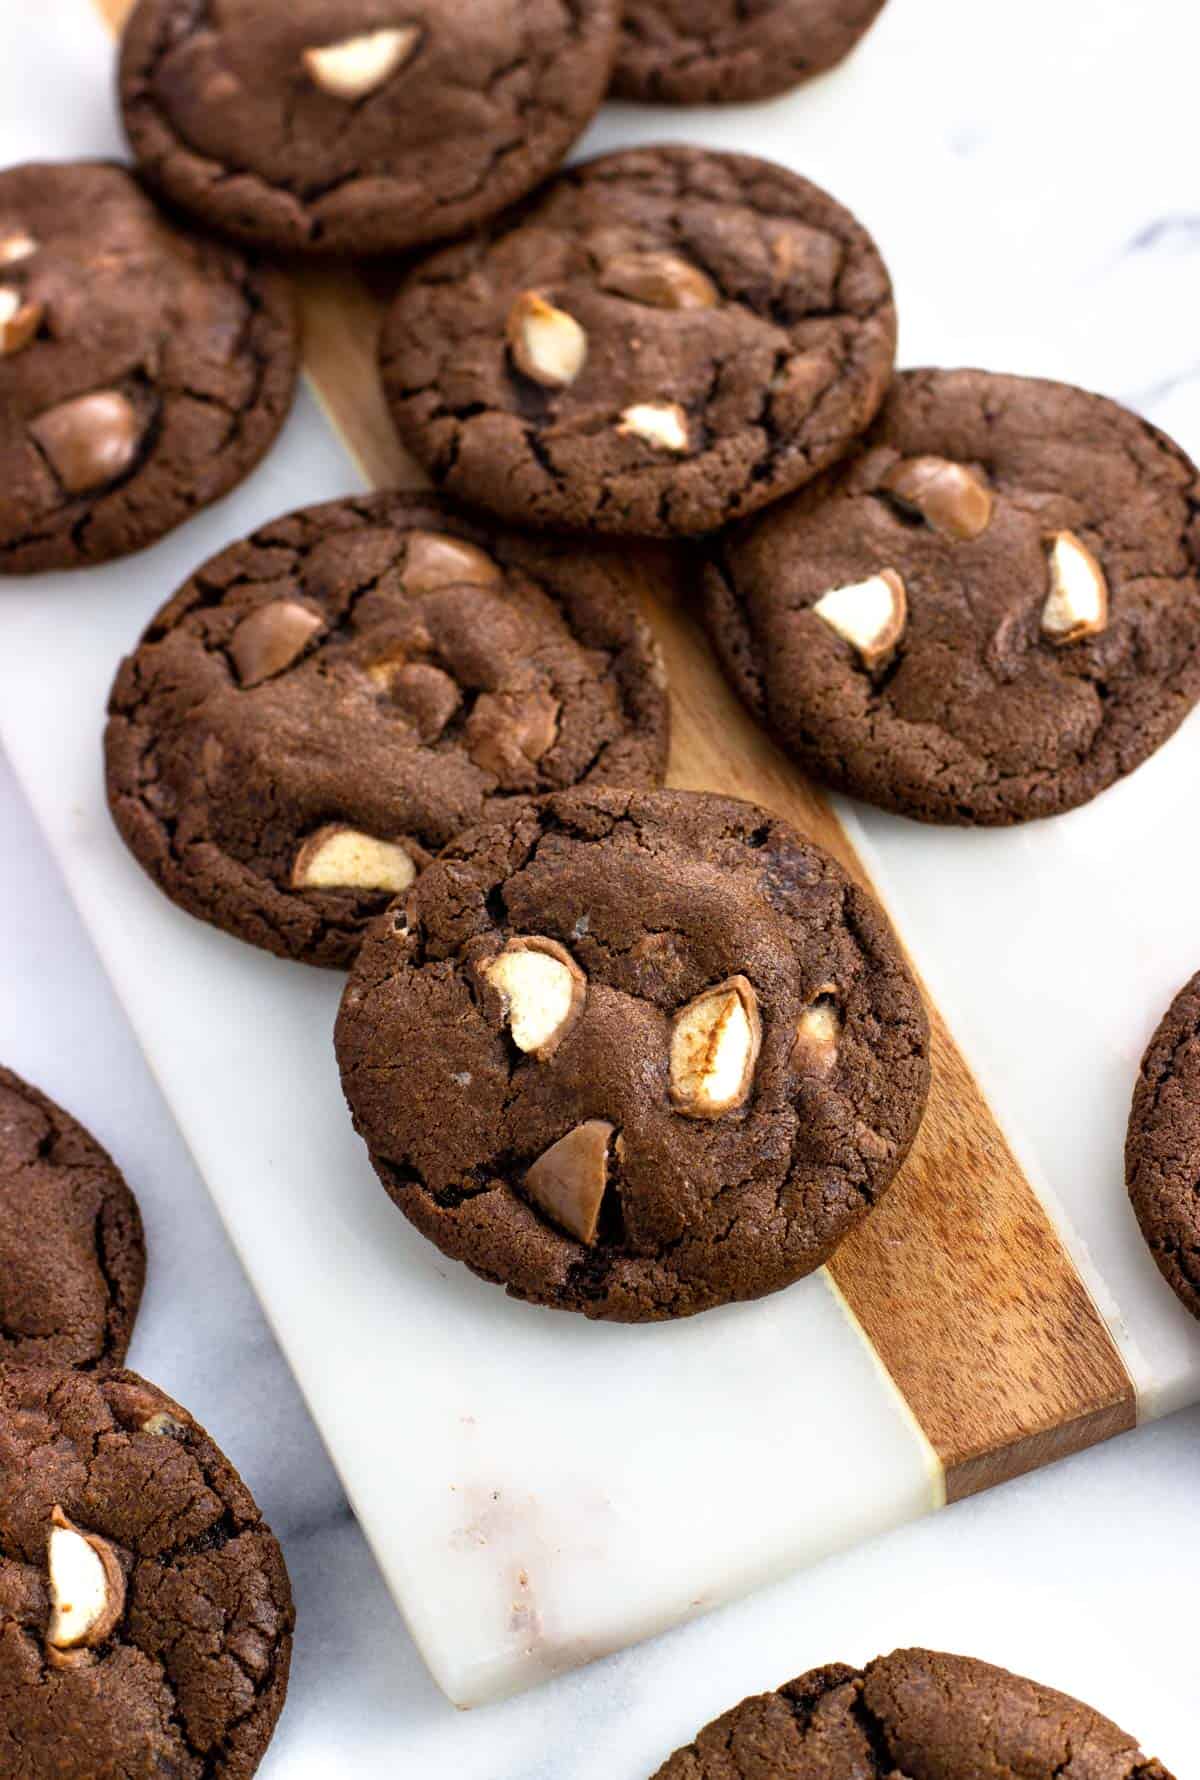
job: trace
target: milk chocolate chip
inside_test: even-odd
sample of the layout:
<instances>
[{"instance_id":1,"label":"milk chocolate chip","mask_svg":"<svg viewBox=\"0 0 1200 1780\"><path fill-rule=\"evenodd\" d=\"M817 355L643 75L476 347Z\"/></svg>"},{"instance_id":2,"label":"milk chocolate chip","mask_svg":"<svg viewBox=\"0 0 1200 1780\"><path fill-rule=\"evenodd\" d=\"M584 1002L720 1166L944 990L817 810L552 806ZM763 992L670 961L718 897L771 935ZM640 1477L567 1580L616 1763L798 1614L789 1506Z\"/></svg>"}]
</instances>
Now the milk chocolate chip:
<instances>
[{"instance_id":1,"label":"milk chocolate chip","mask_svg":"<svg viewBox=\"0 0 1200 1780\"><path fill-rule=\"evenodd\" d=\"M476 766L495 775L502 785L515 790L532 786L532 769L556 740L561 705L543 688L524 693L484 694L478 699L465 730L468 751Z\"/></svg>"},{"instance_id":2,"label":"milk chocolate chip","mask_svg":"<svg viewBox=\"0 0 1200 1780\"><path fill-rule=\"evenodd\" d=\"M44 321L44 306L37 302L26 302L18 291L11 287L0 287L0 357L7 357L21 350L32 342Z\"/></svg>"},{"instance_id":3,"label":"milk chocolate chip","mask_svg":"<svg viewBox=\"0 0 1200 1780\"><path fill-rule=\"evenodd\" d=\"M418 530L408 533L402 579L409 594L418 595L449 585L498 586L503 580L503 573L498 564L478 547L451 535Z\"/></svg>"},{"instance_id":4,"label":"milk chocolate chip","mask_svg":"<svg viewBox=\"0 0 1200 1780\"><path fill-rule=\"evenodd\" d=\"M716 285L702 270L679 256L668 252L622 253L604 265L599 281L602 289L653 307L687 310L713 308L720 300Z\"/></svg>"},{"instance_id":5,"label":"milk chocolate chip","mask_svg":"<svg viewBox=\"0 0 1200 1780\"><path fill-rule=\"evenodd\" d=\"M965 465L933 455L899 460L880 485L899 505L923 518L932 529L955 541L970 541L982 535L990 525L994 509L993 493L975 472Z\"/></svg>"},{"instance_id":6,"label":"milk chocolate chip","mask_svg":"<svg viewBox=\"0 0 1200 1780\"><path fill-rule=\"evenodd\" d=\"M316 634L324 628L322 618L309 608L294 601L273 601L252 613L236 627L229 646L242 685L247 688L255 686L281 672L297 660Z\"/></svg>"},{"instance_id":7,"label":"milk chocolate chip","mask_svg":"<svg viewBox=\"0 0 1200 1780\"><path fill-rule=\"evenodd\" d=\"M607 1183L609 1146L615 1127L604 1121L590 1120L575 1127L543 1153L525 1175L525 1185L531 1197L545 1214L583 1244L590 1246L595 1243Z\"/></svg>"},{"instance_id":8,"label":"milk chocolate chip","mask_svg":"<svg viewBox=\"0 0 1200 1780\"><path fill-rule=\"evenodd\" d=\"M81 495L116 480L130 469L137 455L142 429L133 405L120 391L107 390L80 397L43 412L28 427L66 492Z\"/></svg>"}]
</instances>

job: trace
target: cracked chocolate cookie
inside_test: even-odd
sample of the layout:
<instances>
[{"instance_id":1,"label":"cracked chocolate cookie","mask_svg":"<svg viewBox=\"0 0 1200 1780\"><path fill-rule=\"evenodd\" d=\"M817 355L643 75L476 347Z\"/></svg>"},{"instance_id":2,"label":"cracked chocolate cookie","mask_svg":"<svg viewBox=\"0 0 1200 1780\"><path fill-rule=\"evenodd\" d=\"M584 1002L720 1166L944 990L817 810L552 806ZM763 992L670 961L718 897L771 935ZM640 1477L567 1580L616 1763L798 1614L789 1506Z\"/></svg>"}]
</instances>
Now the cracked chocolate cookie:
<instances>
[{"instance_id":1,"label":"cracked chocolate cookie","mask_svg":"<svg viewBox=\"0 0 1200 1780\"><path fill-rule=\"evenodd\" d=\"M238 250L184 233L164 220L127 171L105 163L29 164L0 172L0 573L25 573L101 562L143 548L238 484L268 450L286 417L296 380L298 344L290 290L282 274L253 266Z\"/></svg>"},{"instance_id":2,"label":"cracked chocolate cookie","mask_svg":"<svg viewBox=\"0 0 1200 1780\"><path fill-rule=\"evenodd\" d=\"M1200 1318L1200 973L1185 985L1164 1017L1144 1057L1133 1098L1126 1145L1126 1177L1131 1201L1146 1241L1162 1274L1191 1313Z\"/></svg>"},{"instance_id":3,"label":"cracked chocolate cookie","mask_svg":"<svg viewBox=\"0 0 1200 1780\"><path fill-rule=\"evenodd\" d=\"M164 1393L128 1371L96 1379L53 1367L0 1365L0 1769L6 1780L249 1780L267 1748L286 1695L294 1616L283 1555L245 1486L202 1428Z\"/></svg>"},{"instance_id":4,"label":"cracked chocolate cookie","mask_svg":"<svg viewBox=\"0 0 1200 1780\"><path fill-rule=\"evenodd\" d=\"M1172 1780L1160 1763L1143 1757L1135 1740L1090 1708L1062 1694L976 1660L910 1648L876 1660L861 1672L840 1663L812 1671L770 1694L750 1698L705 1728L691 1745L678 1751L658 1771L654 1780L831 1780L990 1780L1019 1775L1025 1780L1064 1780L1069 1773L1087 1780Z\"/></svg>"},{"instance_id":5,"label":"cracked chocolate cookie","mask_svg":"<svg viewBox=\"0 0 1200 1780\"><path fill-rule=\"evenodd\" d=\"M705 615L717 652L744 701L803 767L835 788L927 822L998 825L1045 817L1084 803L1138 766L1173 733L1200 695L1200 477L1183 452L1153 426L1110 401L1064 385L976 371L920 370L899 376L874 427L842 466L799 496L714 544L706 580Z\"/></svg>"},{"instance_id":6,"label":"cracked chocolate cookie","mask_svg":"<svg viewBox=\"0 0 1200 1780\"><path fill-rule=\"evenodd\" d=\"M442 488L520 524L645 536L695 535L756 510L808 481L844 453L879 408L892 372L896 323L888 273L866 231L828 195L780 166L688 147L619 152L565 173L517 217L423 262L404 283L385 323L380 356L386 393L403 438Z\"/></svg>"},{"instance_id":7,"label":"cracked chocolate cookie","mask_svg":"<svg viewBox=\"0 0 1200 1780\"><path fill-rule=\"evenodd\" d=\"M116 678L106 739L108 797L118 828L138 860L166 893L189 912L278 955L341 968L349 963L368 924L450 838L515 796L590 783L657 784L666 768L668 713L661 654L633 603L642 561L627 552L526 538L481 527L432 494L366 496L308 509L269 524L202 567L158 616Z\"/></svg>"},{"instance_id":8,"label":"cracked chocolate cookie","mask_svg":"<svg viewBox=\"0 0 1200 1780\"><path fill-rule=\"evenodd\" d=\"M143 170L170 198L228 234L283 250L334 253L391 253L459 234L527 194L557 167L602 102L616 53L620 0L406 0L403 6L372 0L140 0L126 26L121 53L120 88L126 131Z\"/></svg>"},{"instance_id":9,"label":"cracked chocolate cookie","mask_svg":"<svg viewBox=\"0 0 1200 1780\"><path fill-rule=\"evenodd\" d=\"M929 1080L928 1029L920 997L880 908L826 855L764 809L706 793L577 791L530 803L459 838L366 938L345 993L335 1039L350 1109L384 1187L406 1216L441 1249L518 1297L616 1322L676 1318L783 1288L819 1266L881 1196L907 1154L920 1122Z\"/></svg>"},{"instance_id":10,"label":"cracked chocolate cookie","mask_svg":"<svg viewBox=\"0 0 1200 1780\"><path fill-rule=\"evenodd\" d=\"M617 96L656 103L701 104L756 100L780 94L843 61L876 19L885 0L706 0L627 0L613 89Z\"/></svg>"},{"instance_id":11,"label":"cracked chocolate cookie","mask_svg":"<svg viewBox=\"0 0 1200 1780\"><path fill-rule=\"evenodd\" d=\"M143 1224L133 1195L108 1154L70 1115L7 1069L0 1068L0 1360L41 1361L93 1371L121 1364L128 1347L141 1298L145 1272Z\"/></svg>"}]
</instances>

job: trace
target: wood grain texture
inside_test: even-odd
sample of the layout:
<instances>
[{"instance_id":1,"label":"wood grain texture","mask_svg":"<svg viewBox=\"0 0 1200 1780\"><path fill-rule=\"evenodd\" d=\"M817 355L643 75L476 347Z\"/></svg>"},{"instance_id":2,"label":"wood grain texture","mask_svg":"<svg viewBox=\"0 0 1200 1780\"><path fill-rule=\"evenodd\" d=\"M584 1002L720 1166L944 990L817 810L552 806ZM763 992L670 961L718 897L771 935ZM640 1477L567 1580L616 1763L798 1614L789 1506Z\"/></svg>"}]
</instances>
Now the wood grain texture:
<instances>
[{"instance_id":1,"label":"wood grain texture","mask_svg":"<svg viewBox=\"0 0 1200 1780\"><path fill-rule=\"evenodd\" d=\"M1129 1429L1136 1420L1135 1390L1122 1359L1045 1210L1024 1177L977 1084L937 1011L931 1008L934 1074L929 1109L913 1154L881 1207L842 1246L831 1265L836 1282L943 1463L948 1500L961 1498ZM670 784L737 795L771 807L832 852L864 884L867 876L832 808L751 720L727 685L687 608L686 573L667 571L664 556L650 554L643 592L645 611L663 646L672 685L673 727ZM305 323L306 370L327 412L372 485L418 485L425 480L396 439L381 396L374 357L384 291L351 269L323 265L298 267L295 277ZM111 26L120 24L130 0L94 0Z\"/></svg>"}]
</instances>

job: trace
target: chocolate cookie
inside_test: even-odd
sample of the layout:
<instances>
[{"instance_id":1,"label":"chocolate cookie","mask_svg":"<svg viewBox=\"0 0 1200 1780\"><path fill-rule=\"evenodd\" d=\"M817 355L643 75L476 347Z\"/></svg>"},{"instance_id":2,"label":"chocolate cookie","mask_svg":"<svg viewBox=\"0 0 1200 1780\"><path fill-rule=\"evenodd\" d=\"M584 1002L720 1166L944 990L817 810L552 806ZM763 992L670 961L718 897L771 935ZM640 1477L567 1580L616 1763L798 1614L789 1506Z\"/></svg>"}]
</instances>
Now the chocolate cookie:
<instances>
[{"instance_id":1,"label":"chocolate cookie","mask_svg":"<svg viewBox=\"0 0 1200 1780\"><path fill-rule=\"evenodd\" d=\"M826 855L764 809L706 793L575 791L526 805L459 838L365 941L342 1002L335 1041L350 1109L386 1191L425 1236L515 1297L628 1323L665 1319L771 1293L813 1271L880 1198L914 1141L929 1084L928 1029L920 997L880 908Z\"/></svg>"},{"instance_id":2,"label":"chocolate cookie","mask_svg":"<svg viewBox=\"0 0 1200 1780\"><path fill-rule=\"evenodd\" d=\"M289 1583L281 1552L244 1484L208 1436L172 1399L131 1372L114 1372L99 1380L53 1367L0 1365L0 1773L11 1780L248 1780L267 1748L286 1695L294 1619Z\"/></svg>"},{"instance_id":3,"label":"chocolate cookie","mask_svg":"<svg viewBox=\"0 0 1200 1780\"><path fill-rule=\"evenodd\" d=\"M1160 1763L1141 1756L1136 1741L1096 1712L1065 1695L971 1659L912 1649L875 1660L861 1673L840 1663L812 1671L771 1694L751 1698L705 1728L690 1746L677 1752L658 1770L655 1780L828 1780L999 1780L1064 1780L1069 1773L1083 1780L1172 1780Z\"/></svg>"},{"instance_id":4,"label":"chocolate cookie","mask_svg":"<svg viewBox=\"0 0 1200 1780\"><path fill-rule=\"evenodd\" d=\"M777 95L828 69L846 57L879 15L885 0L704 0L627 0L613 91L621 97L658 103L699 104L754 100Z\"/></svg>"},{"instance_id":5,"label":"chocolate cookie","mask_svg":"<svg viewBox=\"0 0 1200 1780\"><path fill-rule=\"evenodd\" d=\"M158 616L116 678L106 739L109 799L118 827L136 857L171 898L195 915L282 956L335 967L348 965L367 925L451 837L512 797L588 783L655 784L665 769L668 717L661 656L633 601L640 569L631 555L486 531L435 496L418 493L362 497L308 509L267 526L201 568Z\"/></svg>"},{"instance_id":6,"label":"chocolate cookie","mask_svg":"<svg viewBox=\"0 0 1200 1780\"><path fill-rule=\"evenodd\" d=\"M1134 1211L1160 1271L1189 1310L1200 1318L1200 973L1185 985L1164 1017L1144 1057L1133 1097L1126 1147L1126 1179Z\"/></svg>"},{"instance_id":7,"label":"chocolate cookie","mask_svg":"<svg viewBox=\"0 0 1200 1780\"><path fill-rule=\"evenodd\" d=\"M653 536L702 534L795 490L844 453L879 408L891 373L897 327L889 279L875 246L860 225L827 194L785 169L753 159L690 148L657 148L613 154L564 174L516 218L422 263L403 285L385 326L380 353L387 396L405 441L445 489L514 521L545 527Z\"/></svg>"},{"instance_id":8,"label":"chocolate cookie","mask_svg":"<svg viewBox=\"0 0 1200 1780\"><path fill-rule=\"evenodd\" d=\"M873 429L837 473L714 545L706 590L707 623L718 652L741 697L808 771L838 789L928 822L999 825L1048 816L1086 802L1141 763L1171 735L1200 695L1200 477L1182 452L1150 424L1103 398L1055 383L970 371L921 370L899 376Z\"/></svg>"},{"instance_id":9,"label":"chocolate cookie","mask_svg":"<svg viewBox=\"0 0 1200 1780\"><path fill-rule=\"evenodd\" d=\"M268 449L287 415L297 375L297 333L289 287L281 274L256 267L240 253L217 242L184 234L161 217L133 178L118 166L100 163L30 164L0 172L0 573L27 573L105 561L148 545L240 482Z\"/></svg>"},{"instance_id":10,"label":"chocolate cookie","mask_svg":"<svg viewBox=\"0 0 1200 1780\"><path fill-rule=\"evenodd\" d=\"M0 1360L46 1362L93 1371L120 1364L128 1348L145 1281L145 1250L142 1223L136 1200L108 1154L70 1115L7 1069L0 1068Z\"/></svg>"},{"instance_id":11,"label":"chocolate cookie","mask_svg":"<svg viewBox=\"0 0 1200 1780\"><path fill-rule=\"evenodd\" d=\"M598 108L609 82L617 45L620 0L406 0L402 6L371 0L140 0L127 24L121 53L120 88L126 130L144 171L175 201L227 233L284 250L347 253L394 252L461 233L527 194L558 165Z\"/></svg>"}]
</instances>

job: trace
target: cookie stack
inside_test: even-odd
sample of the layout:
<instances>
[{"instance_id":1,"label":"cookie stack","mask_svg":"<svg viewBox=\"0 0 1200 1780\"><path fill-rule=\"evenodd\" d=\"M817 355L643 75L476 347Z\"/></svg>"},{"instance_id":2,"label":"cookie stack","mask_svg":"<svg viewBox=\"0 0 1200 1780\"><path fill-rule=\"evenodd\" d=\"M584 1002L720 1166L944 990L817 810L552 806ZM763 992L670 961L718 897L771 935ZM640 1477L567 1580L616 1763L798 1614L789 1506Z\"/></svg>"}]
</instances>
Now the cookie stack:
<instances>
[{"instance_id":1,"label":"cookie stack","mask_svg":"<svg viewBox=\"0 0 1200 1780\"><path fill-rule=\"evenodd\" d=\"M382 387L400 435L435 487L346 498L279 518L196 569L116 672L104 746L112 817L138 863L187 912L284 959L349 971L335 1042L350 1111L388 1196L432 1243L520 1299L622 1323L683 1317L785 1288L820 1266L889 1188L917 1135L930 1084L930 1035L921 995L883 912L837 863L771 812L707 792L666 790L670 705L660 649L638 606L648 580L684 588L738 694L804 770L831 786L926 822L1010 825L1088 801L1157 749L1200 696L1200 480L1179 447L1114 403L1061 385L970 370L894 371L898 321L887 267L867 231L832 196L781 166L693 147L637 148L556 171L608 92L675 103L763 98L834 64L867 31L883 0L511 3L235 0L208 9L137 0L122 40L119 93L137 168L25 166L0 177L0 571L97 563L148 544L249 473L283 424L300 358L292 293L277 256L399 256L378 352ZM82 1734L97 1770L242 1779L266 1748L285 1690L292 1610L280 1552L229 1465L182 1410L120 1366L142 1285L137 1210L107 1157L56 1107L0 1077L0 1186L11 1181L0 1326L17 1348L0 1371L0 1596L18 1631L0 1661L0 1701L19 1718L24 1780L74 1769L62 1737ZM1134 1772L1135 1745L1085 1708L982 1666L910 1651L859 1672L834 1667L740 1708L661 1770L674 1777L909 1771L1061 1773L1066 1749L1114 1780ZM1200 1227L1171 1146L1189 1120L1194 987L1148 1058L1131 1137L1130 1185L1166 1272L1194 1305Z\"/></svg>"}]
</instances>

